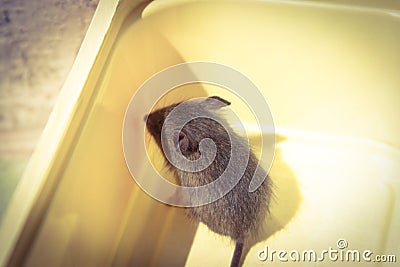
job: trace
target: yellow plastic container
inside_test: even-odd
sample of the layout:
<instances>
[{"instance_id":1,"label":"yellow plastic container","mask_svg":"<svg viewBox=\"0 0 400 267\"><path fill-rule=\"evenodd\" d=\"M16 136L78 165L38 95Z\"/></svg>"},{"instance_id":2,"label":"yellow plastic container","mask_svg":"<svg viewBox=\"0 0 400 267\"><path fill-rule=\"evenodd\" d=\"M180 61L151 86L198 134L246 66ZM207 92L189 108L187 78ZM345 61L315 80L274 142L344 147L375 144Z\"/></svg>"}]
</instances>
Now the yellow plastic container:
<instances>
[{"instance_id":1,"label":"yellow plastic container","mask_svg":"<svg viewBox=\"0 0 400 267\"><path fill-rule=\"evenodd\" d=\"M330 248L345 252L349 250L370 251L375 255L395 255L400 262L400 125L398 120L400 93L400 8L395 6L361 6L362 1L351 1L352 5L338 4L334 1L200 1L170 0L147 2L101 0L79 54L37 148L15 193L0 229L0 265L5 266L142 266L228 266L234 246L227 238L216 236L204 226L190 223L181 208L169 207L149 197L135 184L124 161L121 136L124 114L130 99L141 84L153 74L175 64L194 61L208 61L228 65L242 72L256 84L267 100L273 113L277 132L281 137L270 174L276 186L271 218L266 224L267 230L247 253L244 266L278 266L292 264L298 266L366 266L366 261L333 260L294 262L289 256L289 251L315 250L318 256ZM288 253L280 258L261 260L267 254L266 247L270 250L284 250ZM196 95L206 95L214 89L206 87L178 97L185 98ZM169 101L176 100L177 95L169 95ZM374 261L370 266L385 266ZM250 120L243 122L251 128Z\"/></svg>"}]
</instances>

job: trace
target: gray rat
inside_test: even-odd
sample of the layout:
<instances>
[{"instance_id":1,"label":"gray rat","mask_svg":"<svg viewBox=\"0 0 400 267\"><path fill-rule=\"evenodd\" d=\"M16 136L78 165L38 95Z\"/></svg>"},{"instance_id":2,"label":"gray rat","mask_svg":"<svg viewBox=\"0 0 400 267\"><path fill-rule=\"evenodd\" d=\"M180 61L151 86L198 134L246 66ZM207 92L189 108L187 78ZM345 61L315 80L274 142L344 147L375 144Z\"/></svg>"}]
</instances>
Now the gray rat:
<instances>
[{"instance_id":1,"label":"gray rat","mask_svg":"<svg viewBox=\"0 0 400 267\"><path fill-rule=\"evenodd\" d=\"M211 230L219 234L231 237L236 242L235 249L230 266L239 266L245 239L255 235L269 211L269 205L272 193L272 182L265 171L260 172L265 178L264 182L253 192L249 192L249 185L258 164L255 154L250 150L247 166L242 177L233 189L221 198L211 203L196 207L187 208L189 217L205 224ZM230 159L231 145L230 140L237 140L242 148L247 145L247 140L235 133L232 128L226 128L216 121L209 118L217 116L220 120L225 120L218 110L232 103L217 96L213 96L190 104L188 112L195 112L204 116L195 118L185 124L179 133L178 144L183 155L190 160L197 160L200 156L199 145L200 141L206 138L210 138L214 141L217 151L213 162L205 169L195 172L190 172L176 168L166 160L168 166L172 170L177 172L180 184L189 187L196 187L208 184L219 178L228 165ZM161 140L162 128L165 120L170 113L179 103L159 109L145 116L146 125L147 129L165 155L169 151L163 151Z\"/></svg>"}]
</instances>

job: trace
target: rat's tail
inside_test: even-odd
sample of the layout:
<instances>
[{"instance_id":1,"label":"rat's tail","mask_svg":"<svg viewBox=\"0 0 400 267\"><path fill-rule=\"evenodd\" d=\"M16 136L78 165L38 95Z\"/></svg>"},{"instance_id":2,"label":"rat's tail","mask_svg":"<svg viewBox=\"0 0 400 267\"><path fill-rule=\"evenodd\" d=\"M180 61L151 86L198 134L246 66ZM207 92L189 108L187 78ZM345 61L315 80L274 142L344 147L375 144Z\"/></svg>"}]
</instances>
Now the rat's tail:
<instances>
[{"instance_id":1,"label":"rat's tail","mask_svg":"<svg viewBox=\"0 0 400 267\"><path fill-rule=\"evenodd\" d=\"M239 241L236 241L236 243L234 253L232 258L230 267L239 267L241 257L243 249L243 242Z\"/></svg>"}]
</instances>

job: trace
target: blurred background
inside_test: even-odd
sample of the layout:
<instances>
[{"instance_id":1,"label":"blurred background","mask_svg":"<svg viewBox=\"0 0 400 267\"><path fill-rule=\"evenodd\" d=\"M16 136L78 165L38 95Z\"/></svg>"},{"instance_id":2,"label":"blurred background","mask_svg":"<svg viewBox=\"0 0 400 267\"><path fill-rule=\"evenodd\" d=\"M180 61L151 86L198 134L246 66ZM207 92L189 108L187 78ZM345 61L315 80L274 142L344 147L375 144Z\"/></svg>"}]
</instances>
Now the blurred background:
<instances>
[{"instance_id":1,"label":"blurred background","mask_svg":"<svg viewBox=\"0 0 400 267\"><path fill-rule=\"evenodd\" d=\"M4 210L29 158L33 151L57 98L59 92L71 68L97 6L99 0L0 0L0 222L2 217ZM364 5L370 7L383 6L387 8L400 9L400 1L396 0L377 1L373 0L363 0ZM320 0L320 2L343 3L350 4L359 2L359 0Z\"/></svg>"},{"instance_id":2,"label":"blurred background","mask_svg":"<svg viewBox=\"0 0 400 267\"><path fill-rule=\"evenodd\" d=\"M4 213L5 209L41 134L63 84L67 77L90 23L99 0L5 0L0 0L0 224ZM108 178L112 176L124 176L125 165L119 167L122 158L114 158L107 172L102 172L101 181L96 187L89 187L98 176L92 175L82 183L79 175L87 170L95 169L100 173L101 169L96 169L98 162L109 159L110 154L98 154L90 168L76 168L81 158L75 157L75 165L71 165L72 172L67 175L73 179L63 179L67 182L58 190L51 207L41 221L44 230L35 237L35 244L29 252L32 256L26 259L27 263L61 261L67 262L73 258L83 262L96 262L106 258L111 261L118 262L128 262L136 256L144 259L145 252L154 252L154 243L162 232L164 237L158 247L161 252L155 253L154 263L168 254L177 246L171 246L165 233L176 238L176 232L182 232L183 218L178 216L173 209L156 212L159 219L170 213L168 222L161 221L164 225L161 229L158 224L160 220L153 219L146 221L147 215L138 220L136 214L138 206L145 207L139 211L150 215L150 207L155 207L158 203L131 193L127 179L121 179L116 183ZM376 186L375 179L383 176L392 177L392 169L386 167L387 173L376 170L369 172L363 166L375 166L366 164L350 153L343 153L350 159L356 159L355 167L362 166L355 172L349 167L345 169L348 176L340 175L341 181L336 180L335 172L330 171L325 180L319 179L320 173L314 166L332 166L320 164L318 160L314 162L314 158L326 151L326 144L316 145L323 150L309 153L306 157L301 145L293 148L301 154L293 154L292 163L298 159L308 159L313 165L301 161L297 166L291 163L286 166L283 162L279 167L281 181L290 177L287 183L292 189L298 173L302 174L303 180L310 190L304 190L308 198L304 210L310 211L298 220L297 226L300 230L295 238L287 236L294 234L292 229L275 242L276 247L284 247L285 241L297 239L299 246L326 244L326 240L332 241L337 233L348 233L355 237L351 241L352 245L363 244L372 245L368 248L386 249L381 245L386 243L380 238L391 233L397 233L399 228L394 223L388 231L389 220L399 217L388 215L395 206L393 198L389 198L387 193L390 188L399 188L391 185L385 186ZM398 64L392 60L396 55L390 58L390 51L396 51L397 46L386 46L385 40L398 40L389 33L398 33L393 26L382 32L374 29L381 29L378 21L362 20L361 26L372 25L373 29L357 35L356 27L350 27L348 31L350 38L339 44L347 44L339 47L338 51L350 56L351 61L354 65L346 65L348 69L352 69L352 76L345 72L346 68L341 68L342 78L337 81L353 82L357 85L353 94L348 99L347 106L340 107L335 123L328 122L325 126L337 125L342 126L341 116L347 120L350 129L357 133L365 133L364 129L373 129L373 133L377 136L386 136L393 137L396 133L390 129L398 129L396 125L390 125L391 119L384 120L382 129L389 130L380 132L380 128L375 126L382 124L353 123L351 118L366 118L355 113L347 116L346 110L352 110L352 97L357 100L364 87L371 90L372 94L364 94L370 97L358 102L358 107L368 107L368 103L373 103L373 92L383 97L379 100L383 104L388 98L390 103L394 103L395 99L390 99L390 95L380 94L374 90L376 84L385 88L391 89L398 84L396 78L386 81L382 78L392 74L385 72L391 65L364 79L363 74L376 69L375 62L388 62L398 70ZM376 7L400 10L400 0L314 0L320 2L343 3L351 5L361 1L363 6L372 8ZM330 110L325 103L318 105L316 96L314 105L304 108L298 98L292 96L292 104L296 104L305 114L311 114L312 110ZM127 71L119 72L123 68L116 64L122 58L120 53L114 64L120 68L113 72L113 79L118 80L119 75L125 78L120 80L122 84L131 86L134 79L126 75ZM326 223L320 223L323 227L319 228L320 233L330 232L330 236L324 235L326 239L322 240L314 227L307 230L302 226L317 221L313 218L317 218L322 222L332 222L332 224ZM384 106L375 105L373 109L366 109L371 113L376 112L369 118L377 122L381 115L389 114L387 110L395 109L395 105L390 105L380 113L375 111ZM314 120L321 120L325 113L320 112L311 118L304 115L307 120L286 120L295 126L310 123ZM356 179L350 184L348 177L365 178L364 173L371 174L371 182L367 187L364 183L360 191L360 181ZM196 247L211 249L207 238L204 246L201 241L195 241L194 255L199 256L203 260L203 250L196 251ZM149 40L149 52L154 47L163 46L155 43L157 39L144 38L137 44L145 44ZM339 92L335 91L335 96L328 106L336 108L337 101L346 87L341 86ZM329 70L329 66L338 67L336 58L326 53L320 53L327 56L326 62L330 63L325 70ZM112 115L106 108L98 108L94 118L102 118L103 113L108 115L109 122ZM184 249L186 253L191 245L195 229L191 229L191 233L185 236L187 245ZM176 38L176 44L180 44L181 50L186 44L184 36L172 35L171 39ZM372 222L365 224L364 215L374 213L374 209L379 212ZM332 154L341 156L327 162L331 164L337 164L337 159L347 162L353 167L353 162L342 157L340 153ZM366 64L365 68L357 68L365 63L369 51L373 51L371 64ZM323 33L323 40L337 40L330 36L331 32L319 31ZM125 47L139 39L136 34L132 34L129 42L124 43ZM113 107L118 105L114 98L108 98L106 105ZM106 128L97 121L93 121L93 130ZM393 164L384 157L377 166L383 166ZM334 46L337 42L327 42L329 46L323 46L326 52ZM328 81L336 79L326 71L324 78ZM95 144L82 142L82 151ZM360 222L361 220L368 235L361 234ZM300 62L309 62L307 54L303 53ZM343 20L335 20L341 29L345 29ZM213 53L216 58L224 54L228 55L229 51ZM69 188L85 188L85 190L76 190L74 194L70 194ZM397 246L397 240L391 238L392 245L386 245L390 248ZM218 243L213 247L224 248L230 254L229 248ZM310 88L315 88L324 79L315 81ZM313 44L310 40L300 38L304 44ZM103 141L108 132L104 132L98 139ZM82 205L81 200L84 195L90 196ZM152 57L149 62L159 63L159 59ZM292 54L300 46L297 42L293 47ZM322 29L327 25L320 24L321 19L316 28ZM368 45L358 45L362 40L367 40ZM311 71L317 69L310 64L306 64ZM32 265L30 266L57 266L52 264ZM170 26L180 21L168 20ZM304 243L304 236L313 236L307 239L309 243ZM137 62L130 62L134 66L144 61L137 60ZM277 33L282 33L281 23L277 29ZM370 232L371 224L375 227L376 231ZM327 206L333 208L338 213L333 213ZM153 226L149 226L148 221L156 222ZM316 209L314 203L318 203L321 209ZM102 252L110 250L110 243L112 248L110 254ZM146 244L141 243L136 240L146 240ZM82 255L81 257L69 257L69 255ZM277 102L282 101L283 97L277 97ZM168 55L165 60L170 60L173 56ZM96 264L84 264L84 266L96 266ZM385 23L390 20L383 19L380 23ZM327 159L320 156L321 163ZM353 17L347 16L348 21L352 21ZM389 47L384 52L380 47ZM298 79L305 84L307 79ZM397 20L398 14L394 13L393 17ZM146 31L144 37L152 35ZM397 96L397 91L393 89L393 95ZM347 151L352 151L352 147L346 147ZM49 244L53 246L49 255ZM291 113L283 112L288 118ZM171 218L182 221L175 223ZM337 36L344 36L341 30ZM289 81L286 88L292 88ZM396 137L384 140L398 140ZM336 29L333 25L326 29ZM90 139L90 131L85 138ZM94 151L87 150L89 156ZM337 196L331 192L341 192ZM287 193L290 197L298 195ZM106 2L119 0L101 0ZM168 34L168 25L164 30ZM343 83L348 87L352 83ZM380 156L371 158L380 160ZM47 242L50 236L53 242ZM283 18L278 13L277 18ZM371 38L375 36L386 38ZM113 130L113 136L118 135ZM282 203L292 203L290 200ZM112 211L115 216L109 216ZM346 222L340 219L346 217ZM199 262L194 256L194 262ZM265 77L263 72L260 79ZM136 52L128 54L134 56ZM143 53L143 57L150 55ZM373 80L373 84L366 82ZM379 84L379 80L386 83ZM287 208L278 210L287 211ZM308 18L303 20L308 23ZM305 146L310 151L310 146ZM374 14L373 19L378 18ZM213 253L218 257L219 253ZM278 48L282 47L279 42ZM146 71L151 68L147 66ZM318 97L323 96L322 92ZM339 172L344 170L339 168ZM285 44L290 42L281 42ZM118 171L117 175L114 170Z\"/></svg>"},{"instance_id":3,"label":"blurred background","mask_svg":"<svg viewBox=\"0 0 400 267\"><path fill-rule=\"evenodd\" d=\"M0 0L0 221L10 197L39 138L57 98L59 92L71 68L90 23L99 0Z\"/></svg>"}]
</instances>

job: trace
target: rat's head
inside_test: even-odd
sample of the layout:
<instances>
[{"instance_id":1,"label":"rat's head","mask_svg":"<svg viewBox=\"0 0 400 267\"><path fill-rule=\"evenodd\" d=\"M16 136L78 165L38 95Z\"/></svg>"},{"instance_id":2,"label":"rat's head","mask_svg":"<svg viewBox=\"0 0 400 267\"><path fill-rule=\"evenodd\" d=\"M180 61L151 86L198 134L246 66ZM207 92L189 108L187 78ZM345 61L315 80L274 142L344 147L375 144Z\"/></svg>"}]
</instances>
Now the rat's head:
<instances>
[{"instance_id":1,"label":"rat's head","mask_svg":"<svg viewBox=\"0 0 400 267\"><path fill-rule=\"evenodd\" d=\"M227 133L223 126L209 117L216 116L217 111L221 108L230 105L230 102L216 96L211 97L199 100L190 100L183 103L179 103L163 108L157 110L145 116L146 126L149 132L155 140L158 146L162 149L161 139L162 131L166 118L178 105L182 104L177 112L174 112L174 116L183 116L189 114L193 115L193 119L188 122L181 130L176 129L171 136L165 136L170 142L176 134L182 154L191 159L198 157L199 142L205 138L212 138L217 144L219 140L226 140L227 136Z\"/></svg>"}]
</instances>

